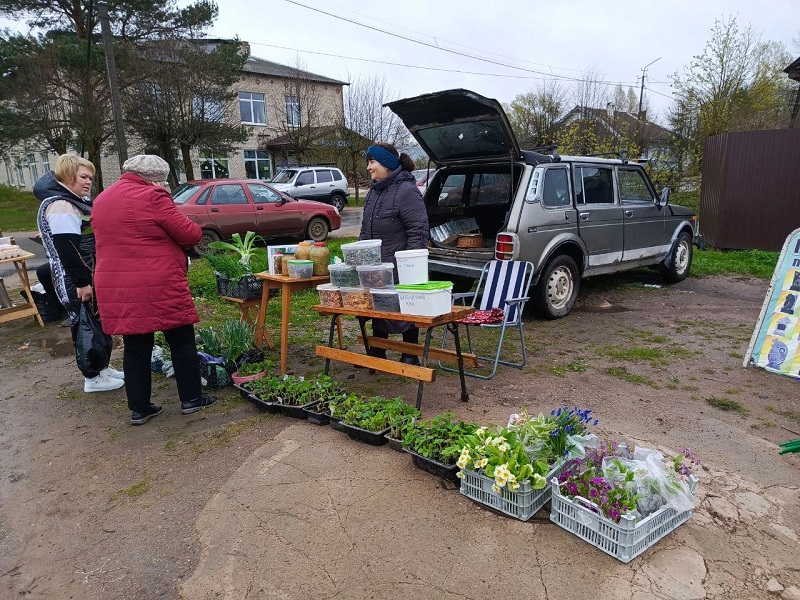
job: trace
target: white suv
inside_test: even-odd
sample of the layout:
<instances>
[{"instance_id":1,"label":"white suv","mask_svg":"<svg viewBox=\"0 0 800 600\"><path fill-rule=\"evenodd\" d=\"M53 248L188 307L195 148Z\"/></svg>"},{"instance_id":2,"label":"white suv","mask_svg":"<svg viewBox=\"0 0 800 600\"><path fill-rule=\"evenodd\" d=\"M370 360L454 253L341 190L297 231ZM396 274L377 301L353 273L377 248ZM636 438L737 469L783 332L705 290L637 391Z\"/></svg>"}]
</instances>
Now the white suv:
<instances>
[{"instance_id":1,"label":"white suv","mask_svg":"<svg viewBox=\"0 0 800 600\"><path fill-rule=\"evenodd\" d=\"M346 204L349 195L347 181L340 169L333 167L287 167L279 171L276 176L268 182L274 188L294 198L313 200L333 205L340 213Z\"/></svg>"}]
</instances>

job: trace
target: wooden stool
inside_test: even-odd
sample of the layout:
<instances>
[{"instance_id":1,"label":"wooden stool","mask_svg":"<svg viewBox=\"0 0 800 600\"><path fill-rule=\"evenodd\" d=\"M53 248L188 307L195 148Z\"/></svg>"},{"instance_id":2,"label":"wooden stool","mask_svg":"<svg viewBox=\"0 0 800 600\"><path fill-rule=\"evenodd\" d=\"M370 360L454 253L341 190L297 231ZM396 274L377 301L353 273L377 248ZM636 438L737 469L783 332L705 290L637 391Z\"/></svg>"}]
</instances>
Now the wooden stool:
<instances>
[{"instance_id":1,"label":"wooden stool","mask_svg":"<svg viewBox=\"0 0 800 600\"><path fill-rule=\"evenodd\" d=\"M246 300L240 298L225 296L219 296L225 300L233 303L238 306L241 314L240 318L250 324L257 328L258 313L261 302L261 298ZM255 339L254 344L259 347L265 342L270 350L274 349L274 344L265 326L262 331L263 336L262 340ZM256 338L259 332L257 330Z\"/></svg>"}]
</instances>

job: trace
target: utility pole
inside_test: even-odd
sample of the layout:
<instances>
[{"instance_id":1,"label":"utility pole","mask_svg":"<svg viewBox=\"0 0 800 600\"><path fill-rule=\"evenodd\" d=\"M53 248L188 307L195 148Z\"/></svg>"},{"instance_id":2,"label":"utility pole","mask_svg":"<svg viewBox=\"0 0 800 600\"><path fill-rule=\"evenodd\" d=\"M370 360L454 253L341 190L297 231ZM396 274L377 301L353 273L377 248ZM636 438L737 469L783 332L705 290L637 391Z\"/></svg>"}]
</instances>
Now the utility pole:
<instances>
[{"instance_id":1,"label":"utility pole","mask_svg":"<svg viewBox=\"0 0 800 600\"><path fill-rule=\"evenodd\" d=\"M647 68L659 60L661 60L661 56L647 65L642 69L642 73L640 95L638 108L637 119L641 120L642 113L643 97L644 86Z\"/></svg>"},{"instance_id":2,"label":"utility pole","mask_svg":"<svg viewBox=\"0 0 800 600\"><path fill-rule=\"evenodd\" d=\"M108 6L106 1L101 0L98 5L104 49L106 60L107 73L111 99L113 119L114 121L120 170L128 157L128 150L125 136L118 81L113 49L113 41L108 18Z\"/></svg>"}]
</instances>

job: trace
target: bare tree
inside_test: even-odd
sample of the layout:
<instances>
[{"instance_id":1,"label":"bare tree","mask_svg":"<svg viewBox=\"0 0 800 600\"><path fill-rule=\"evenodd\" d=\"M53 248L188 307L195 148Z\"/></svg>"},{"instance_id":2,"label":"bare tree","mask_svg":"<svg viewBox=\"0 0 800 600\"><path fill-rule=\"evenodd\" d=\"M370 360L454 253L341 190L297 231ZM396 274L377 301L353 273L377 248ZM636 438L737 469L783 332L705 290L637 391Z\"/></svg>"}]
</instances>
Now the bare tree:
<instances>
[{"instance_id":1,"label":"bare tree","mask_svg":"<svg viewBox=\"0 0 800 600\"><path fill-rule=\"evenodd\" d=\"M573 89L572 96L575 105L586 110L584 115L587 119L590 115L586 109L597 108L605 108L610 99L608 89L599 73L591 69L587 69L583 73Z\"/></svg>"},{"instance_id":2,"label":"bare tree","mask_svg":"<svg viewBox=\"0 0 800 600\"><path fill-rule=\"evenodd\" d=\"M543 81L537 88L516 96L507 108L509 119L516 136L521 144L527 146L542 146L553 143L555 139L555 128L556 124L566 111L567 91L559 80Z\"/></svg>"}]
</instances>

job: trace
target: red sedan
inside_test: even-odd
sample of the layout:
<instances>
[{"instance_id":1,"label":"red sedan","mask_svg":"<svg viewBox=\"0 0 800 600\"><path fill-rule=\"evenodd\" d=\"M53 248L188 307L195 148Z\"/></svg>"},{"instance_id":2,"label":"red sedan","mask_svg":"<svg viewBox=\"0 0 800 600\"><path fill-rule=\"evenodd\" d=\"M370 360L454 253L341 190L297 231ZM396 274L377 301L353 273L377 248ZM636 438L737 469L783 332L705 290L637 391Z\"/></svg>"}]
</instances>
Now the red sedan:
<instances>
[{"instance_id":1,"label":"red sedan","mask_svg":"<svg viewBox=\"0 0 800 600\"><path fill-rule=\"evenodd\" d=\"M248 231L253 231L265 238L293 238L320 241L326 239L330 231L341 228L341 218L337 210L330 205L308 200L297 200L276 190L267 184L254 180L212 179L189 181L177 187L172 193L174 202L187 217L201 225L204 235L196 250L204 252L210 242L230 238L234 232L243 235Z\"/></svg>"}]
</instances>

